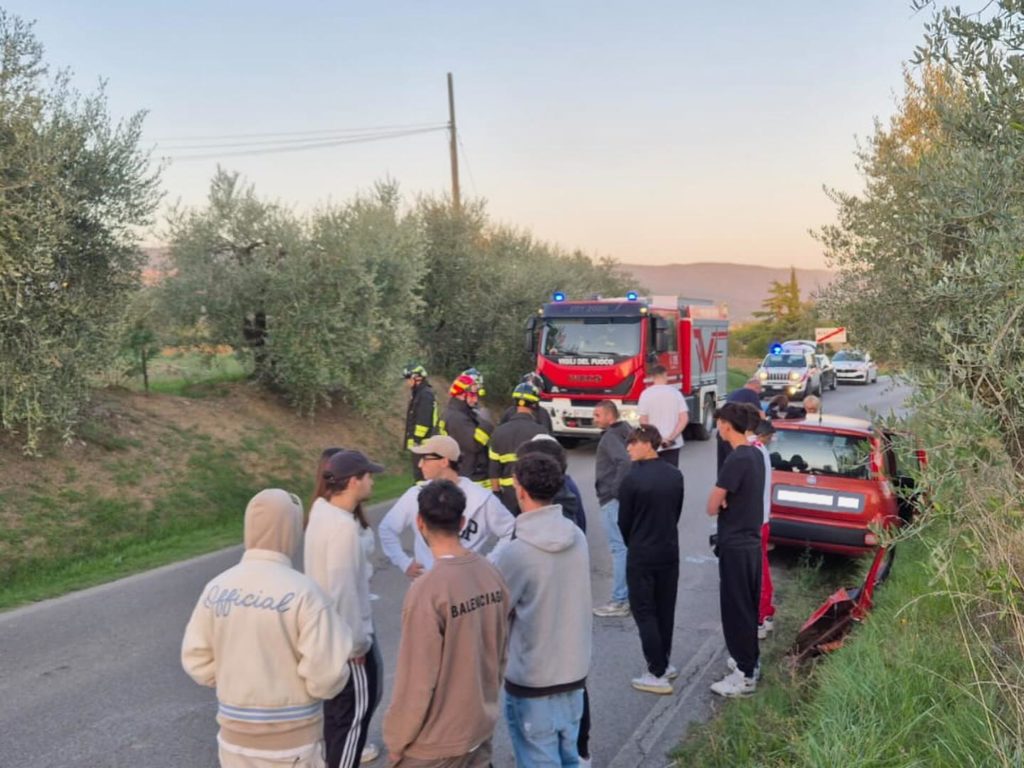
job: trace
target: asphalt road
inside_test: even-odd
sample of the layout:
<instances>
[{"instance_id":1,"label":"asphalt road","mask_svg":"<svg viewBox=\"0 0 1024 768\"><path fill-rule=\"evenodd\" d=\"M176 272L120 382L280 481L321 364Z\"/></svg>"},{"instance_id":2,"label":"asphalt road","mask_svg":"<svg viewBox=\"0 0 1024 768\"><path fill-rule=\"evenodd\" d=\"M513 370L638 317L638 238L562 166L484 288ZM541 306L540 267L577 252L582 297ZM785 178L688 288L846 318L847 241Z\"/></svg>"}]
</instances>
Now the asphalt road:
<instances>
[{"instance_id":1,"label":"asphalt road","mask_svg":"<svg viewBox=\"0 0 1024 768\"><path fill-rule=\"evenodd\" d=\"M90 768L197 768L216 765L214 692L195 685L179 667L181 633L205 581L238 561L240 546L0 615L0 768L56 766ZM633 619L595 619L593 663L589 686L593 714L592 749L594 766L666 766L665 753L684 736L688 723L705 719L712 709L708 684L724 673L724 652L719 621L716 563L708 551L707 538L713 524L702 511L716 472L714 440L684 446L681 463L687 484L684 511L680 524L682 557L672 660L682 672L672 697L635 692L628 683L644 666ZM594 443L572 450L570 471L585 494L595 606L609 598L611 566L593 487ZM384 656L386 680L383 707L387 706L399 637L401 605L407 578L379 557L372 587L376 595L375 618ZM846 386L824 395L825 409L849 416L864 415L865 404L881 414L900 407L908 391L885 380L867 387ZM495 768L513 765L506 728L500 721L495 736ZM379 714L374 720L372 738L379 743ZM375 523L385 510L375 509Z\"/></svg>"}]
</instances>

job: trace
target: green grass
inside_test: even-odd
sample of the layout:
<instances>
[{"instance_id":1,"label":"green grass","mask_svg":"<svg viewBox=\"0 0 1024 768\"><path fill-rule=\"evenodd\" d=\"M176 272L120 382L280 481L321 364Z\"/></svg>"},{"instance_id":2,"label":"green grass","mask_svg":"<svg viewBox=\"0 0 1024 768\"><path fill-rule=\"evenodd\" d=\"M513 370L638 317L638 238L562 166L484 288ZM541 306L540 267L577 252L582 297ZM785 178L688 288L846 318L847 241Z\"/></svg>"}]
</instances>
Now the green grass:
<instances>
[{"instance_id":1,"label":"green grass","mask_svg":"<svg viewBox=\"0 0 1024 768\"><path fill-rule=\"evenodd\" d=\"M732 368L728 368L728 389L730 392L744 386L744 385L750 377L750 373Z\"/></svg>"},{"instance_id":2,"label":"green grass","mask_svg":"<svg viewBox=\"0 0 1024 768\"><path fill-rule=\"evenodd\" d=\"M925 564L930 549L918 538L900 545L891 578L876 593L876 607L863 625L856 626L844 649L796 669L784 659L787 644L792 641L800 624L835 585L835 576L804 568L785 580L776 633L763 649L764 676L756 695L748 700L724 702L720 716L695 730L673 755L678 766L847 766L851 767L988 765L996 762L991 754L982 703L993 707L992 697L975 686L951 600L934 594ZM867 564L863 564L849 584L860 582ZM965 557L953 567L969 569Z\"/></svg>"},{"instance_id":3,"label":"green grass","mask_svg":"<svg viewBox=\"0 0 1024 768\"><path fill-rule=\"evenodd\" d=\"M196 398L222 396L227 393L225 384L247 378L250 370L232 354L207 355L196 352L178 352L170 354L161 354L149 361L149 384L151 392ZM141 375L131 379L130 387L140 391L143 386Z\"/></svg>"},{"instance_id":4,"label":"green grass","mask_svg":"<svg viewBox=\"0 0 1024 768\"><path fill-rule=\"evenodd\" d=\"M284 450L286 474L278 477L254 477L246 472L246 446L217 445L204 436L176 436L174 450L190 452L185 470L171 478L161 477L158 457L134 457L111 461L115 487L101 489L91 483L49 492L27 489L23 496L0 499L4 504L17 503L24 507L23 526L0 528L0 541L10 551L23 553L18 557L0 560L0 610L59 595L242 542L243 511L249 499L261 488L277 486L296 490L305 501L311 492L311 479L297 452ZM373 502L395 498L412 483L410 474L382 474L376 482ZM149 502L138 502L117 491L142 482L153 483L157 490ZM47 547L34 547L33 554L25 555L27 544L46 541Z\"/></svg>"}]
</instances>

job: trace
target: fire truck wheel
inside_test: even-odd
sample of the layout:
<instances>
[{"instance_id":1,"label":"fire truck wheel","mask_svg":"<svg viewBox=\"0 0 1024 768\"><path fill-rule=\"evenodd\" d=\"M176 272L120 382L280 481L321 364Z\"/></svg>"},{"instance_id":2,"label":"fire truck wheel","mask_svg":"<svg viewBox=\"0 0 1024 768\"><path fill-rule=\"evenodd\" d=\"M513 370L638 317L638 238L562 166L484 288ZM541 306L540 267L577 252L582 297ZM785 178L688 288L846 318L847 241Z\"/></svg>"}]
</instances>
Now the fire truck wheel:
<instances>
[{"instance_id":1,"label":"fire truck wheel","mask_svg":"<svg viewBox=\"0 0 1024 768\"><path fill-rule=\"evenodd\" d=\"M688 431L690 439L698 441L705 441L710 439L714 426L715 399L711 394L705 397L701 411L701 421L689 424L686 431Z\"/></svg>"}]
</instances>

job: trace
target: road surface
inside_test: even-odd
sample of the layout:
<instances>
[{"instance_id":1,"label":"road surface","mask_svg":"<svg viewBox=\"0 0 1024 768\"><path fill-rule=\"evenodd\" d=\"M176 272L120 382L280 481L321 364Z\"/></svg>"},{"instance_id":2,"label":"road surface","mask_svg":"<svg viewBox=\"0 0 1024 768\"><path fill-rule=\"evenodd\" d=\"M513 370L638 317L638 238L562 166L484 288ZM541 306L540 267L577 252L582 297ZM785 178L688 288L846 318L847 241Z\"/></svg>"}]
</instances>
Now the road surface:
<instances>
[{"instance_id":1,"label":"road surface","mask_svg":"<svg viewBox=\"0 0 1024 768\"><path fill-rule=\"evenodd\" d=\"M214 693L193 683L179 667L179 648L184 625L205 582L239 560L238 547L0 615L0 768L55 765L64 768L203 768L216 766ZM706 546L713 524L703 509L715 475L715 442L686 444L680 461L686 483L685 509L680 524L682 557L672 660L681 671L673 696L657 696L633 691L629 681L644 667L633 619L595 619L592 673L588 681L593 713L592 748L593 766L666 766L670 761L664 756L684 735L688 723L706 718L710 711L709 683L724 673L724 652L719 621L717 567ZM374 720L371 738L379 743L379 720L388 701L399 637L401 605L407 578L379 557L373 583L375 619L385 662L385 699ZM595 605L607 601L610 588L610 559L593 487L594 443L571 451L570 471L585 494ZM863 416L865 403L881 414L900 407L908 391L884 380L869 387L846 386L824 395L826 411ZM495 768L513 765L505 724L500 721L495 733ZM384 513L383 505L373 511L375 524Z\"/></svg>"}]
</instances>

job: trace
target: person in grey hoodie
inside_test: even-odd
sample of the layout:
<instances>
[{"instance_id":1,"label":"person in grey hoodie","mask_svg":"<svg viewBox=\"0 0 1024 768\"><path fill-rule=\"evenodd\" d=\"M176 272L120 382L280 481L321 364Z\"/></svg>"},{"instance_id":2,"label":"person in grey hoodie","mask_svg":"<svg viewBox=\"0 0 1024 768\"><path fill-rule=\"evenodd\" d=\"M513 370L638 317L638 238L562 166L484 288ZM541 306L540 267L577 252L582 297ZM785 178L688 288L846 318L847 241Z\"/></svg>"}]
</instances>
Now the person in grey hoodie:
<instances>
[{"instance_id":1,"label":"person in grey hoodie","mask_svg":"<svg viewBox=\"0 0 1024 768\"><path fill-rule=\"evenodd\" d=\"M613 571L612 593L610 603L593 609L594 615L600 617L625 617L630 615L629 598L626 576L627 549L618 525L619 507L618 493L622 481L632 466L626 443L632 431L630 425L620 419L617 405L612 400L603 400L594 407L594 423L603 430L596 452L595 487L602 514L612 559Z\"/></svg>"},{"instance_id":2,"label":"person in grey hoodie","mask_svg":"<svg viewBox=\"0 0 1024 768\"><path fill-rule=\"evenodd\" d=\"M514 485L521 512L516 521L515 539L497 555L495 564L508 584L512 614L505 684L505 713L518 766L580 766L577 741L583 710L583 692L590 666L592 626L589 559L585 535L551 502L563 484L563 474L555 458L533 452L518 459L513 470Z\"/></svg>"}]
</instances>

